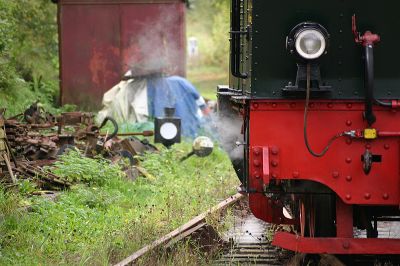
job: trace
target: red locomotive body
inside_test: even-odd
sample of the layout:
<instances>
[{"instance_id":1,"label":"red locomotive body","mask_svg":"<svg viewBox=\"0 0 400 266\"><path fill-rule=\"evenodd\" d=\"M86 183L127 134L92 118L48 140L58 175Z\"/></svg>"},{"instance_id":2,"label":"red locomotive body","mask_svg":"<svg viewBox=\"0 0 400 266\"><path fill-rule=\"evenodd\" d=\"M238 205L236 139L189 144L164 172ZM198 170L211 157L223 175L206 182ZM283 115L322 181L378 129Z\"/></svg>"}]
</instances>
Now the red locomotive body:
<instances>
[{"instance_id":1,"label":"red locomotive body","mask_svg":"<svg viewBox=\"0 0 400 266\"><path fill-rule=\"evenodd\" d=\"M231 25L231 76L229 88L220 87L218 92L221 121L242 125L235 135L230 137L230 143L237 143L239 147L228 147L234 167L243 185L243 191L249 195L249 205L255 216L270 223L292 225L293 232L279 232L275 234L273 243L280 247L302 253L345 254L383 254L400 255L399 223L400 219L400 105L400 74L397 68L396 33L400 28L395 11L399 4L394 1L377 4L373 0L338 1L290 1L286 3L245 0L232 0ZM393 224L395 231L391 236L379 231L381 222ZM365 230L365 235L361 236L353 229ZM357 29L357 23L366 33L360 34ZM237 156L239 148L242 156Z\"/></svg>"},{"instance_id":2,"label":"red locomotive body","mask_svg":"<svg viewBox=\"0 0 400 266\"><path fill-rule=\"evenodd\" d=\"M264 188L272 183L309 180L320 183L332 190L337 195L336 208L336 227L338 239L318 239L305 245L300 244L305 239L283 233L275 238L275 244L285 248L305 253L358 254L397 254L400 250L400 241L380 239L370 239L365 246L361 239L353 239L353 214L352 205L385 206L393 206L393 215L400 204L399 164L400 146L400 124L391 122L400 118L396 109L379 108L374 111L378 122L374 126L377 130L377 136L367 140L363 130L365 126L362 115L364 104L359 102L343 101L313 101L310 105L308 124L308 134L312 148L319 151L325 147L331 137L343 132L355 132L354 136L343 135L334 142L324 157L318 158L311 155L299 138L303 137L303 129L304 101L271 101L255 100L249 102L249 167L250 207L255 216L268 222L280 224L284 223L291 224L301 223L287 218L283 214L283 205L264 195ZM366 150L380 156L380 162L372 162L371 174L365 175L361 156ZM309 201L312 195L298 196L299 201ZM310 216L316 215L318 210L306 210Z\"/></svg>"}]
</instances>

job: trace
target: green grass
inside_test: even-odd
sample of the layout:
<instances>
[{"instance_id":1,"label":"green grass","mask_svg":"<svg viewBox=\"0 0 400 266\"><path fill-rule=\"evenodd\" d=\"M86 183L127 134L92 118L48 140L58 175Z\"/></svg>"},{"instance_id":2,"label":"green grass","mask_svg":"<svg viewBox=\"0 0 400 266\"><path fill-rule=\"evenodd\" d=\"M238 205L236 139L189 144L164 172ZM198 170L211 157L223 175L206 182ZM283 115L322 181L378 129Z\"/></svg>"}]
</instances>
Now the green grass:
<instances>
[{"instance_id":1,"label":"green grass","mask_svg":"<svg viewBox=\"0 0 400 266\"><path fill-rule=\"evenodd\" d=\"M5 108L6 110L5 117L7 118L24 112L31 105L37 101L43 106L44 110L53 114L57 114L68 111L72 111L76 109L76 106L70 105L65 105L60 108L55 107L55 102L57 102L51 92L45 90L51 90L43 85L39 88L36 88L30 83L19 80L17 83L18 88L14 90L15 89L0 90L0 108Z\"/></svg>"},{"instance_id":2,"label":"green grass","mask_svg":"<svg viewBox=\"0 0 400 266\"><path fill-rule=\"evenodd\" d=\"M217 85L225 85L228 83L223 79L214 79L216 80L211 80L197 81L193 82L193 85L197 88L199 92L205 99L212 100L217 100Z\"/></svg>"},{"instance_id":3,"label":"green grass","mask_svg":"<svg viewBox=\"0 0 400 266\"><path fill-rule=\"evenodd\" d=\"M213 66L203 66L201 67L193 67L189 68L187 76L189 81L195 86L203 97L210 100L217 100L217 85L228 85L228 70L221 67Z\"/></svg>"},{"instance_id":4,"label":"green grass","mask_svg":"<svg viewBox=\"0 0 400 266\"><path fill-rule=\"evenodd\" d=\"M6 91L0 90L0 107L6 109L6 117L14 115L21 113L37 100L40 100L39 95L35 94L32 90L30 90L25 82L20 81L20 86L17 91L11 89Z\"/></svg>"},{"instance_id":5,"label":"green grass","mask_svg":"<svg viewBox=\"0 0 400 266\"><path fill-rule=\"evenodd\" d=\"M83 180L87 184L77 184L68 191L62 192L54 202L40 197L27 198L21 193L11 193L0 190L0 265L107 265L118 261L164 234L176 228L223 199L235 192L234 188L238 183L226 154L217 148L210 157L204 158L193 157L180 164L176 162L190 150L190 144L183 143L168 150L163 148L160 154L147 154L142 159L141 166L147 170L152 178L140 177L134 181L127 180L117 166L112 166L106 161L83 158L77 153L70 153L62 158L62 162L53 171L73 181ZM183 262L188 261L191 256L180 250L182 255L178 258ZM19 208L27 203L31 204L27 210ZM141 263L147 264L146 260Z\"/></svg>"}]
</instances>

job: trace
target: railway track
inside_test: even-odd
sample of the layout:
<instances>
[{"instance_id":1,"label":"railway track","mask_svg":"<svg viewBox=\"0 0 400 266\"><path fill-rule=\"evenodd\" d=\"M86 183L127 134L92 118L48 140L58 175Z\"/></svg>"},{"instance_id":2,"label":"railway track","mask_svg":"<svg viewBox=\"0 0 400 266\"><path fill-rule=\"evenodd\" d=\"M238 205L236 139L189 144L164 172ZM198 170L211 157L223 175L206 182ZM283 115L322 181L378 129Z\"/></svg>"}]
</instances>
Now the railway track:
<instances>
[{"instance_id":1,"label":"railway track","mask_svg":"<svg viewBox=\"0 0 400 266\"><path fill-rule=\"evenodd\" d=\"M369 265L378 266L391 266L400 265L400 256L387 256L383 257L371 256L333 256L329 255L313 256L308 256L277 248L271 244L272 234L275 229L270 225L258 219L251 214L247 207L246 197L240 194L236 194L218 204L206 212L199 215L184 225L137 251L114 266L134 265L137 260L151 252L162 247L164 251L181 241L190 237L197 239L197 243L207 248L214 245L218 246L218 254L214 254L215 259L209 263L215 266L230 265L287 265L291 266L310 265L330 265L335 266L350 265L365 266ZM231 228L222 235L218 235L211 226L207 224L206 219L209 215L220 212L235 205L233 212L234 220ZM400 222L391 223L383 222L378 226L382 233L379 237L391 238L400 236ZM355 237L361 238L366 237L364 231L355 231Z\"/></svg>"},{"instance_id":2,"label":"railway track","mask_svg":"<svg viewBox=\"0 0 400 266\"><path fill-rule=\"evenodd\" d=\"M209 225L208 227L206 221L207 216L217 213L221 212L227 208L244 199L246 197L242 194L239 193L233 196L232 196L221 202L209 210L199 215L187 223L166 235L139 250L135 252L131 255L115 265L118 266L133 265L138 259L142 257L146 254L162 246L168 247L173 245L179 241L184 239L194 234L194 233L203 231L208 228L211 229ZM201 235L207 235L209 238L212 233L203 234Z\"/></svg>"},{"instance_id":3,"label":"railway track","mask_svg":"<svg viewBox=\"0 0 400 266\"><path fill-rule=\"evenodd\" d=\"M291 252L280 249L271 245L269 232L273 232L270 225L256 218L250 213L249 213L244 210L236 210L234 226L221 237L230 244L214 262L213 265L250 265L284 265L293 255Z\"/></svg>"}]
</instances>

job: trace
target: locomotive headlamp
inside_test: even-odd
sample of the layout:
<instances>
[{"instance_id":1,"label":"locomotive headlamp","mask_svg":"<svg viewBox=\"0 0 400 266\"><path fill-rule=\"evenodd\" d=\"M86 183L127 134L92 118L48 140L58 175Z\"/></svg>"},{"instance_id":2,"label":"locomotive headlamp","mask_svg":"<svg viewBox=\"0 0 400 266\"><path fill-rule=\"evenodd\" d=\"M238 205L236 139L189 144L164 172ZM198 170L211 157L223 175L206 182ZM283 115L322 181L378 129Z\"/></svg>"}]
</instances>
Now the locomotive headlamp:
<instances>
[{"instance_id":1,"label":"locomotive headlamp","mask_svg":"<svg viewBox=\"0 0 400 266\"><path fill-rule=\"evenodd\" d=\"M297 53L302 57L306 59L314 59L318 58L324 53L326 45L326 42L324 37L321 32L320 32L316 30L303 30L297 37L295 45Z\"/></svg>"},{"instance_id":2,"label":"locomotive headlamp","mask_svg":"<svg viewBox=\"0 0 400 266\"><path fill-rule=\"evenodd\" d=\"M295 84L290 81L288 83L282 90L285 95L292 97L304 97L307 88L310 90L314 97L317 93L321 97L331 92L331 86L326 85L321 79L320 63L319 60L323 55L327 53L329 46L329 33L322 25L312 22L304 22L295 26L290 32L286 39L286 47L288 52L296 56L297 72Z\"/></svg>"},{"instance_id":3,"label":"locomotive headlamp","mask_svg":"<svg viewBox=\"0 0 400 266\"><path fill-rule=\"evenodd\" d=\"M329 37L328 33L324 27L317 23L309 22L304 22L294 27L288 36L286 46L290 53L296 52L302 59L309 60L313 60L317 59L327 52Z\"/></svg>"}]
</instances>

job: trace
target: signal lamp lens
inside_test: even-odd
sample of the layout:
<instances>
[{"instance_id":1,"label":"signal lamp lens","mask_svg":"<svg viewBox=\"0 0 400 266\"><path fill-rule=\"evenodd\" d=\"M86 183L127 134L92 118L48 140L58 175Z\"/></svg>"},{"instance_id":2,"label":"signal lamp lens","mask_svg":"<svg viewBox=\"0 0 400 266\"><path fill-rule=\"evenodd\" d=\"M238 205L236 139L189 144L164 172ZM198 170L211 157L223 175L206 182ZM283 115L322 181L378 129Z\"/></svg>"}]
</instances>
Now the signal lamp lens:
<instances>
[{"instance_id":1,"label":"signal lamp lens","mask_svg":"<svg viewBox=\"0 0 400 266\"><path fill-rule=\"evenodd\" d=\"M173 123L168 122L162 125L161 124L160 130L160 134L163 138L167 140L171 140L175 138L176 137L178 133L178 129L177 128Z\"/></svg>"}]
</instances>

